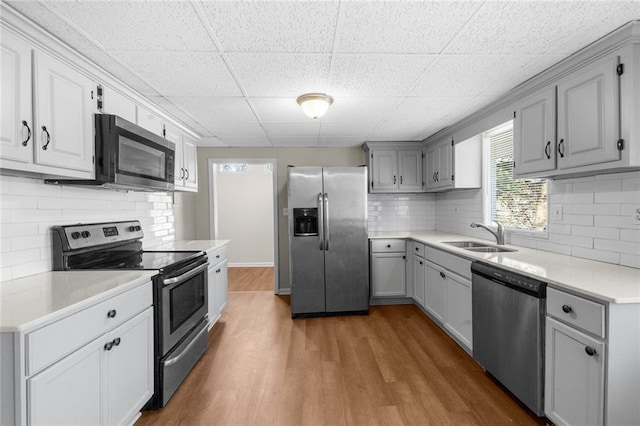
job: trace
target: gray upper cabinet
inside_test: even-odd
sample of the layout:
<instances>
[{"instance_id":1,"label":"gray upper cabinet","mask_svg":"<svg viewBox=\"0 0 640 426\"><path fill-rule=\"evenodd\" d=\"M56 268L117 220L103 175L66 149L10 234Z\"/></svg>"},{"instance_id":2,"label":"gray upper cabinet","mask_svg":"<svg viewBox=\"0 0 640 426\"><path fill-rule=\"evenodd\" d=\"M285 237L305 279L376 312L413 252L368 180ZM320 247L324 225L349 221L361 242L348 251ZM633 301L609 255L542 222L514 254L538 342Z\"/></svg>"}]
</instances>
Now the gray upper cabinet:
<instances>
[{"instance_id":1,"label":"gray upper cabinet","mask_svg":"<svg viewBox=\"0 0 640 426\"><path fill-rule=\"evenodd\" d=\"M362 147L367 153L367 163L369 175L369 193L401 193L424 192L423 157L423 151L421 142L368 142Z\"/></svg>"},{"instance_id":2,"label":"gray upper cabinet","mask_svg":"<svg viewBox=\"0 0 640 426\"><path fill-rule=\"evenodd\" d=\"M457 143L450 136L426 146L426 188L428 192L444 191L458 189L480 188L482 181L481 175L482 147L480 138L474 137Z\"/></svg>"},{"instance_id":3,"label":"gray upper cabinet","mask_svg":"<svg viewBox=\"0 0 640 426\"><path fill-rule=\"evenodd\" d=\"M573 65L564 73L556 72L557 78L551 75L546 85L514 103L514 176L519 177L571 177L640 169L640 121L634 118L640 113L640 46L637 41L627 40L609 50L603 49L573 61Z\"/></svg>"}]
</instances>

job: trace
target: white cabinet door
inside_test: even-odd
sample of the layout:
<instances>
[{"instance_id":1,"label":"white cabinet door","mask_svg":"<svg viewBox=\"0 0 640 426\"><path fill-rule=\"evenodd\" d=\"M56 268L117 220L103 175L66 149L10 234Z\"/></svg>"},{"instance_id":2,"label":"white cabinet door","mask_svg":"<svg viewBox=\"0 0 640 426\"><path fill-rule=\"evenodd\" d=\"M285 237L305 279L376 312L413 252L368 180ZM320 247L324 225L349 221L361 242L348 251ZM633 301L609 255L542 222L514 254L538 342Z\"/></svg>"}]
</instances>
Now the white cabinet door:
<instances>
[{"instance_id":1,"label":"white cabinet door","mask_svg":"<svg viewBox=\"0 0 640 426\"><path fill-rule=\"evenodd\" d=\"M163 123L160 117L140 106L137 106L137 111L136 118L137 116L136 124L157 135L163 136Z\"/></svg>"},{"instance_id":2,"label":"white cabinet door","mask_svg":"<svg viewBox=\"0 0 640 426\"><path fill-rule=\"evenodd\" d=\"M131 100L113 89L109 87L103 87L103 113L116 115L132 123L136 124L136 104Z\"/></svg>"},{"instance_id":3,"label":"white cabinet door","mask_svg":"<svg viewBox=\"0 0 640 426\"><path fill-rule=\"evenodd\" d=\"M185 134L183 137L183 164L185 172L184 186L188 188L197 189L198 185L197 178L197 150L196 141Z\"/></svg>"},{"instance_id":4,"label":"white cabinet door","mask_svg":"<svg viewBox=\"0 0 640 426\"><path fill-rule=\"evenodd\" d=\"M174 173L174 183L176 187L184 187L184 179L185 175L183 163L183 136L179 129L165 123L164 128L165 139L175 144Z\"/></svg>"},{"instance_id":5,"label":"white cabinet door","mask_svg":"<svg viewBox=\"0 0 640 426\"><path fill-rule=\"evenodd\" d=\"M372 283L371 294L372 297L383 297L406 296L405 273L405 253L372 253L371 257L372 263L372 275L371 279Z\"/></svg>"},{"instance_id":6,"label":"white cabinet door","mask_svg":"<svg viewBox=\"0 0 640 426\"><path fill-rule=\"evenodd\" d=\"M425 263L424 259L416 255L413 255L413 279L414 293L413 297L416 302L421 306L425 307Z\"/></svg>"},{"instance_id":7,"label":"white cabinet door","mask_svg":"<svg viewBox=\"0 0 640 426\"><path fill-rule=\"evenodd\" d=\"M38 164L81 171L93 172L94 138L93 114L94 110L92 95L94 88L93 82L83 75L42 52L35 52L35 78L35 124L33 132L35 137L35 157Z\"/></svg>"},{"instance_id":8,"label":"white cabinet door","mask_svg":"<svg viewBox=\"0 0 640 426\"><path fill-rule=\"evenodd\" d=\"M446 311L445 328L455 336L463 344L471 351L472 346L472 314L471 283L469 280L446 273Z\"/></svg>"},{"instance_id":9,"label":"white cabinet door","mask_svg":"<svg viewBox=\"0 0 640 426\"><path fill-rule=\"evenodd\" d=\"M372 183L371 192L383 192L398 189L398 175L397 166L398 162L397 155L397 151L393 150L375 150L371 152L372 158L372 166L370 172L372 175Z\"/></svg>"},{"instance_id":10,"label":"white cabinet door","mask_svg":"<svg viewBox=\"0 0 640 426\"><path fill-rule=\"evenodd\" d=\"M605 347L604 343L598 341L566 325L547 317L546 322L545 379L545 415L557 425L603 425Z\"/></svg>"},{"instance_id":11,"label":"white cabinet door","mask_svg":"<svg viewBox=\"0 0 640 426\"><path fill-rule=\"evenodd\" d=\"M1 57L0 90L0 158L30 164L33 160L33 137L34 127L32 117L32 102L31 49L29 45L6 30L2 28L0 42Z\"/></svg>"},{"instance_id":12,"label":"white cabinet door","mask_svg":"<svg viewBox=\"0 0 640 426\"><path fill-rule=\"evenodd\" d=\"M216 265L214 271L214 282L212 287L210 284L210 290L213 286L213 290L215 301L214 314L215 316L214 321L220 317L227 303L228 291L228 277L227 260L225 260Z\"/></svg>"},{"instance_id":13,"label":"white cabinet door","mask_svg":"<svg viewBox=\"0 0 640 426\"><path fill-rule=\"evenodd\" d=\"M154 351L153 344L153 307L149 308L143 312L109 333L107 341L113 343L111 349L103 352L107 358L105 365L106 396L104 422L108 424L128 424L153 394L154 389L153 362Z\"/></svg>"},{"instance_id":14,"label":"white cabinet door","mask_svg":"<svg viewBox=\"0 0 640 426\"><path fill-rule=\"evenodd\" d=\"M403 191L420 190L423 188L423 161L422 150L401 150L398 152L399 170L399 183L398 188Z\"/></svg>"},{"instance_id":15,"label":"white cabinet door","mask_svg":"<svg viewBox=\"0 0 640 426\"><path fill-rule=\"evenodd\" d=\"M446 275L441 271L436 269L430 264L426 262L425 269L425 302L424 306L435 318L444 323L445 305Z\"/></svg>"},{"instance_id":16,"label":"white cabinet door","mask_svg":"<svg viewBox=\"0 0 640 426\"><path fill-rule=\"evenodd\" d=\"M515 106L514 139L514 153L515 167L514 172L515 176L544 171L554 170L556 166L556 149L555 126L556 119L555 106L555 85L530 95Z\"/></svg>"},{"instance_id":17,"label":"white cabinet door","mask_svg":"<svg viewBox=\"0 0 640 426\"><path fill-rule=\"evenodd\" d=\"M83 425L96 425L101 423L103 404L103 380L104 346L108 339L104 336L94 341L38 374L27 380L27 409L28 423L33 425L48 424Z\"/></svg>"},{"instance_id":18,"label":"white cabinet door","mask_svg":"<svg viewBox=\"0 0 640 426\"><path fill-rule=\"evenodd\" d=\"M425 166L426 168L425 174L426 182L426 186L428 189L437 187L436 173L438 169L438 160L439 160L437 147L431 147L426 150L425 156L426 158Z\"/></svg>"},{"instance_id":19,"label":"white cabinet door","mask_svg":"<svg viewBox=\"0 0 640 426\"><path fill-rule=\"evenodd\" d=\"M453 146L451 140L446 139L438 147L438 167L436 177L437 183L437 187L445 187L453 185Z\"/></svg>"},{"instance_id":20,"label":"white cabinet door","mask_svg":"<svg viewBox=\"0 0 640 426\"><path fill-rule=\"evenodd\" d=\"M557 162L558 170L618 160L620 159L620 152L617 147L617 118L619 113L618 77L616 71L618 57L614 56L599 61L574 73L557 84L558 102L557 124L558 128Z\"/></svg>"}]
</instances>

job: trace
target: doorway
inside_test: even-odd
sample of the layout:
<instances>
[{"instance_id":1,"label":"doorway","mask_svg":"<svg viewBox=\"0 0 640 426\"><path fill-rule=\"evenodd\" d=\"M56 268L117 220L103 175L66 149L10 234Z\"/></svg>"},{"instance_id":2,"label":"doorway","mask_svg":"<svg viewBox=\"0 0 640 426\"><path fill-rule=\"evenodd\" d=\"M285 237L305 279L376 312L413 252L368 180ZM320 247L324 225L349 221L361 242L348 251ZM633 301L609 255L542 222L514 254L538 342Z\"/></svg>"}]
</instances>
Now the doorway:
<instances>
[{"instance_id":1,"label":"doorway","mask_svg":"<svg viewBox=\"0 0 640 426\"><path fill-rule=\"evenodd\" d=\"M230 240L227 253L230 270L230 275L237 271L245 271L240 275L258 277L273 276L272 290L276 293L278 289L277 234L277 161L273 159L225 159L208 159L209 181L210 222L211 238ZM266 290L262 287L254 290Z\"/></svg>"}]
</instances>

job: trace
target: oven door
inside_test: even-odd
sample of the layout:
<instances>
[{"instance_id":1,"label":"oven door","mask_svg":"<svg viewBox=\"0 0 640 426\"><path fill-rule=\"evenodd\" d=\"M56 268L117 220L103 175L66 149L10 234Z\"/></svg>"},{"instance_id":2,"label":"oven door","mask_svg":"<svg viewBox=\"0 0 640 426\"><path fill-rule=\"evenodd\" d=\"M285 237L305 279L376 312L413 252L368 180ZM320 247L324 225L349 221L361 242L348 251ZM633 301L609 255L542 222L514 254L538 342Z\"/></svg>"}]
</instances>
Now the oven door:
<instances>
[{"instance_id":1,"label":"oven door","mask_svg":"<svg viewBox=\"0 0 640 426\"><path fill-rule=\"evenodd\" d=\"M159 303L159 334L161 338L160 356L164 356L186 336L202 319L206 317L208 304L208 292L207 271L209 263L205 262L178 271L175 276L160 276Z\"/></svg>"}]
</instances>

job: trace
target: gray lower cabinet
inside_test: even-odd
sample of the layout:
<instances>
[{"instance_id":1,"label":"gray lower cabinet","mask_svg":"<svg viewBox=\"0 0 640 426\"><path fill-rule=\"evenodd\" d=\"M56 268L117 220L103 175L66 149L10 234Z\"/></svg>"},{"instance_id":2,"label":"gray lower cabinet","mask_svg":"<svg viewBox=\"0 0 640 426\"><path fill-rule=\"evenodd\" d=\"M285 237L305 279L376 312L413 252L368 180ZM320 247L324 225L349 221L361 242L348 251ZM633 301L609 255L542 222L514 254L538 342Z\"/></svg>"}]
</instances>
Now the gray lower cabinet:
<instances>
[{"instance_id":1,"label":"gray lower cabinet","mask_svg":"<svg viewBox=\"0 0 640 426\"><path fill-rule=\"evenodd\" d=\"M405 241L402 239L381 239L377 240L371 240L370 250L371 286L371 298L406 297L407 293L406 288L406 260Z\"/></svg>"}]
</instances>

